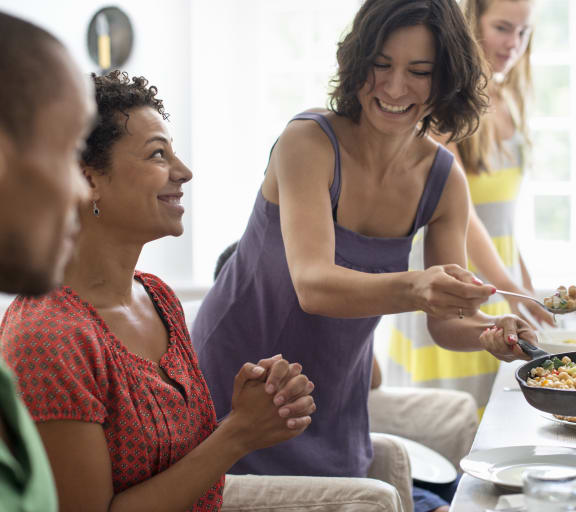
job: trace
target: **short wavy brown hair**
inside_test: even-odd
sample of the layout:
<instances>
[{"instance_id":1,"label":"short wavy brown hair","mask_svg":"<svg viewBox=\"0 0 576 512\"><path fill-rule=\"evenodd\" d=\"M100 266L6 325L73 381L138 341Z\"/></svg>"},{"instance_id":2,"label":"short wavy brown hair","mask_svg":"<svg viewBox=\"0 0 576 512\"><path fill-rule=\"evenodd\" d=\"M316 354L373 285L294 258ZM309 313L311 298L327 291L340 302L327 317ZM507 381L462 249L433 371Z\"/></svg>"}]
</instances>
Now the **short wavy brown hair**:
<instances>
[{"instance_id":1,"label":"short wavy brown hair","mask_svg":"<svg viewBox=\"0 0 576 512\"><path fill-rule=\"evenodd\" d=\"M448 140L459 140L473 134L478 126L480 117L487 107L488 99L484 92L487 80L478 46L458 5L455 0L366 0L354 19L351 30L339 44L337 52L338 71L332 82L334 88L330 95L330 107L336 114L345 116L358 123L362 108L357 96L358 92L368 79L373 78L373 65L387 38L398 28L422 25L431 30L436 46L436 55L432 78L431 94L428 100L432 112L423 119L418 135L423 136L430 129L437 133L449 134Z\"/></svg>"},{"instance_id":2,"label":"short wavy brown hair","mask_svg":"<svg viewBox=\"0 0 576 512\"><path fill-rule=\"evenodd\" d=\"M164 111L163 100L156 98L157 90L156 86L148 86L148 80L141 76L130 79L128 74L119 70L115 70L101 77L93 73L92 77L95 87L98 118L96 125L86 141L86 147L82 154L82 163L93 168L103 171L110 165L110 152L113 144L127 132L127 124L129 117L129 110L139 107L148 106L153 108L166 120L170 115Z\"/></svg>"}]
</instances>

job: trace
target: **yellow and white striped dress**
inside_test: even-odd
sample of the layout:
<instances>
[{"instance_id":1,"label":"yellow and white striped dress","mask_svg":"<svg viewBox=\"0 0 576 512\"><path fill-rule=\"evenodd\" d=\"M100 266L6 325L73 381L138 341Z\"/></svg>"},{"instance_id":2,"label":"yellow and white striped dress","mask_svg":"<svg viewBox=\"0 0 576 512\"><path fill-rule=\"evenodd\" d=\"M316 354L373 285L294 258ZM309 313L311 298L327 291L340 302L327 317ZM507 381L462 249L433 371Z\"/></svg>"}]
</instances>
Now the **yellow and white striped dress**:
<instances>
[{"instance_id":1,"label":"yellow and white striped dress","mask_svg":"<svg viewBox=\"0 0 576 512\"><path fill-rule=\"evenodd\" d=\"M386 384L443 388L460 390L469 392L475 397L481 412L486 405L498 366L500 362L487 352L458 352L442 349L435 344L428 332L426 325L426 315L421 312L397 314L392 321L388 343L388 356L384 377ZM502 151L491 159L492 172L467 176L472 199L479 217L486 227L504 264L516 282L521 283L521 273L517 247L514 236L514 213L523 175L523 148L521 135L517 132L512 138L502 141ZM426 232L424 227L415 238L410 259L410 270L423 269L423 242ZM481 308L486 314L499 315L509 312L508 303L497 295ZM472 264L469 269L482 278Z\"/></svg>"}]
</instances>

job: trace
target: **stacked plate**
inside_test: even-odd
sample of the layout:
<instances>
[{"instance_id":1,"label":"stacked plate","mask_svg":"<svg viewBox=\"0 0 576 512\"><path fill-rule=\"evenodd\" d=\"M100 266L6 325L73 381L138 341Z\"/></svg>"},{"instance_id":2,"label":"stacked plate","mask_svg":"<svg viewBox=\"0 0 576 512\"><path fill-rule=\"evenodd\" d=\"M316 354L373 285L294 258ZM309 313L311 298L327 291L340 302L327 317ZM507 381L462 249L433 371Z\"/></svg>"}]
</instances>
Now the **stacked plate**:
<instances>
[{"instance_id":1,"label":"stacked plate","mask_svg":"<svg viewBox=\"0 0 576 512\"><path fill-rule=\"evenodd\" d=\"M424 482L439 484L445 484L453 482L457 476L457 470L451 462L439 453L418 442L399 436L388 434L376 434L385 436L395 440L404 445L410 461L412 478Z\"/></svg>"},{"instance_id":2,"label":"stacked plate","mask_svg":"<svg viewBox=\"0 0 576 512\"><path fill-rule=\"evenodd\" d=\"M557 446L512 446L476 451L463 458L460 464L463 471L475 477L497 485L508 490L518 491L522 489L522 472L533 469L565 469L576 470L576 448Z\"/></svg>"}]
</instances>

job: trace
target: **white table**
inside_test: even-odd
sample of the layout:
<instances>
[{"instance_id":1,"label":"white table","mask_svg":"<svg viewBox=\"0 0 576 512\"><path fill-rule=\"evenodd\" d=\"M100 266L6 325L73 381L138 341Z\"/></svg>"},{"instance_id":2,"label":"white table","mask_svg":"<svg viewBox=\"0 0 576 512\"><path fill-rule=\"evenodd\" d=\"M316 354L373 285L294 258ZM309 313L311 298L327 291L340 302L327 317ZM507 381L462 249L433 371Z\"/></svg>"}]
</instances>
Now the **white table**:
<instances>
[{"instance_id":1,"label":"white table","mask_svg":"<svg viewBox=\"0 0 576 512\"><path fill-rule=\"evenodd\" d=\"M524 362L516 361L512 363L501 363L490 398L473 444L471 451L510 446L535 445L560 445L576 447L576 431L561 424L553 422L543 417L541 413L526 402L514 377L515 370ZM485 512L485 508L494 508L500 495L510 493L491 484L465 474L462 478L451 506L450 512ZM513 388L515 391L505 391L505 388Z\"/></svg>"}]
</instances>

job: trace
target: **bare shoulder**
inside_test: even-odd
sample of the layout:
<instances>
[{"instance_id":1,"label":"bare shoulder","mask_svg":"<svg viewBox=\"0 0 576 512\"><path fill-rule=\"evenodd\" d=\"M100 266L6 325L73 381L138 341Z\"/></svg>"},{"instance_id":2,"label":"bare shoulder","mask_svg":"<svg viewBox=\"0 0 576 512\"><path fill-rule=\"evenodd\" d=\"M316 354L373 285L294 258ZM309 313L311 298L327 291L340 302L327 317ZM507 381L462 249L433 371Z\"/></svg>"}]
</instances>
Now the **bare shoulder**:
<instances>
[{"instance_id":1,"label":"bare shoulder","mask_svg":"<svg viewBox=\"0 0 576 512\"><path fill-rule=\"evenodd\" d=\"M434 158L439 150L440 146L451 153L455 156L451 146L447 146L437 139L431 136L425 136L422 140L422 145L426 153L430 155ZM459 180L464 179L465 181L465 176L463 172L460 164L457 158L454 158L451 167L449 176L448 180L452 179Z\"/></svg>"},{"instance_id":2,"label":"bare shoulder","mask_svg":"<svg viewBox=\"0 0 576 512\"><path fill-rule=\"evenodd\" d=\"M294 120L288 123L278 140L277 147L283 152L293 150L300 152L306 149L322 150L331 149L331 144L327 135L319 124L315 120L302 119L300 120ZM328 111L321 109L310 109L305 113L318 113L326 116L329 121Z\"/></svg>"},{"instance_id":3,"label":"bare shoulder","mask_svg":"<svg viewBox=\"0 0 576 512\"><path fill-rule=\"evenodd\" d=\"M317 169L321 173L325 171L331 175L334 164L334 149L328 136L319 124L313 120L294 120L289 123L280 136L271 156L269 171L275 174L280 173L289 168L290 174L296 173L297 169L306 170ZM315 109L306 112L315 112L328 114L327 110ZM331 118L327 115L328 122Z\"/></svg>"},{"instance_id":4,"label":"bare shoulder","mask_svg":"<svg viewBox=\"0 0 576 512\"><path fill-rule=\"evenodd\" d=\"M452 212L464 211L468 201L468 186L466 176L456 157L452 161L451 167L440 200L432 218L431 222L444 217L448 214L452 215ZM440 144L432 139L427 142L435 153L439 150Z\"/></svg>"},{"instance_id":5,"label":"bare shoulder","mask_svg":"<svg viewBox=\"0 0 576 512\"><path fill-rule=\"evenodd\" d=\"M449 142L449 134L438 134L432 133L428 136L432 139L442 145L452 153L461 166L462 165L461 156L456 142L452 141Z\"/></svg>"},{"instance_id":6,"label":"bare shoulder","mask_svg":"<svg viewBox=\"0 0 576 512\"><path fill-rule=\"evenodd\" d=\"M419 146L419 151L424 155L430 156L434 158L438 150L439 142L430 136L426 135L421 138L417 139Z\"/></svg>"},{"instance_id":7,"label":"bare shoulder","mask_svg":"<svg viewBox=\"0 0 576 512\"><path fill-rule=\"evenodd\" d=\"M429 136L425 136L417 139L412 143L410 150L411 157L413 158L412 165L420 171L425 177L428 173L434 162L438 153L440 144Z\"/></svg>"}]
</instances>

